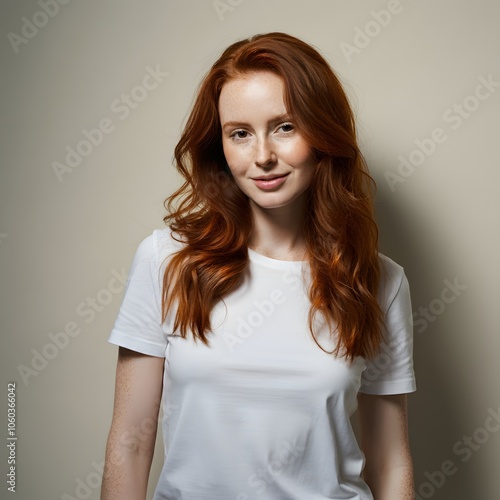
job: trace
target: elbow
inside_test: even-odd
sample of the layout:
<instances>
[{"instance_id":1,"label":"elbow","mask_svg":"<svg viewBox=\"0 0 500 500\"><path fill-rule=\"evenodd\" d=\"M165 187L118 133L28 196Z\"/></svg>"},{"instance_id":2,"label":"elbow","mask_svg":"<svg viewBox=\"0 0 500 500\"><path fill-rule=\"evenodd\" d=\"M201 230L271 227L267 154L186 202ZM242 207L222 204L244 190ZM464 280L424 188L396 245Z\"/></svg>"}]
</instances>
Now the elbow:
<instances>
[{"instance_id":1,"label":"elbow","mask_svg":"<svg viewBox=\"0 0 500 500\"><path fill-rule=\"evenodd\" d=\"M120 426L112 426L107 442L106 453L106 461L113 465L120 465L131 459L151 459L154 452L157 430L157 421L151 418L144 422L139 426L134 426L127 429Z\"/></svg>"}]
</instances>

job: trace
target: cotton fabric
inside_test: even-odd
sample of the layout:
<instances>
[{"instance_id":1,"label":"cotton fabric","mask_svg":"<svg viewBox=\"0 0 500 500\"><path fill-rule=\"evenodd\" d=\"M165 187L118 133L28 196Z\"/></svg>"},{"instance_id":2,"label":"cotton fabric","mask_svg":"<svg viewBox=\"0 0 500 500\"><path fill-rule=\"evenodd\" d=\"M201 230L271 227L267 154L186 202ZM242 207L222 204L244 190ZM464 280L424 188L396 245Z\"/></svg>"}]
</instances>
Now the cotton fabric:
<instances>
[{"instance_id":1,"label":"cotton fabric","mask_svg":"<svg viewBox=\"0 0 500 500\"><path fill-rule=\"evenodd\" d=\"M249 263L242 285L214 307L211 317L212 331L209 336L210 347L173 332L174 311L170 312L165 323L161 323L161 282L166 261L183 245L173 239L171 228L155 231L140 244L133 261L122 304L108 340L112 343L144 354L165 358L162 423L165 461L153 500L276 500L280 499L321 500L327 499L374 500L371 492L361 477L365 459L355 438L350 418L356 409L358 392L383 395L414 392L416 388L412 356L413 342L409 285L402 266L380 253L380 260L386 275L379 290L379 301L386 315L387 335L379 356L368 362L359 356L351 363L322 351L313 341L307 326L309 270L308 262L275 260L248 249ZM327 352L336 347L325 325L317 321L317 339Z\"/></svg>"}]
</instances>

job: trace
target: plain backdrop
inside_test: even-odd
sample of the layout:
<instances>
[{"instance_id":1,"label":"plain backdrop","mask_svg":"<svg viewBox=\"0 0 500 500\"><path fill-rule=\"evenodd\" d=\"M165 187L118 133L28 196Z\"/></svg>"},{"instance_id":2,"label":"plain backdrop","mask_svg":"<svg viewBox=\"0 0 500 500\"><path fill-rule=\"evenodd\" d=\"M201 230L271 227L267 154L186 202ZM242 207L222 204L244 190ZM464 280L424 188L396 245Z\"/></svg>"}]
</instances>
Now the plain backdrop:
<instances>
[{"instance_id":1,"label":"plain backdrop","mask_svg":"<svg viewBox=\"0 0 500 500\"><path fill-rule=\"evenodd\" d=\"M345 85L357 117L360 143L378 187L377 208L382 251L404 266L411 285L415 327L415 363L418 391L410 397L410 428L416 487L421 498L464 500L493 500L500 490L499 284L500 87L499 32L500 4L493 0L378 0L353 2L348 0L210 0L84 1L26 1L1 3L1 179L0 196L1 374L2 385L1 438L7 440L7 383L17 383L17 496L10 495L3 480L0 498L43 499L98 499L105 444L111 418L117 348L106 343L123 295L123 281L138 243L155 229L163 227L163 201L181 182L172 165L172 155L199 81L226 45L257 32L286 31L314 45L330 62ZM160 433L148 491L151 497L163 459ZM0 455L2 474L7 472L7 447Z\"/></svg>"}]
</instances>

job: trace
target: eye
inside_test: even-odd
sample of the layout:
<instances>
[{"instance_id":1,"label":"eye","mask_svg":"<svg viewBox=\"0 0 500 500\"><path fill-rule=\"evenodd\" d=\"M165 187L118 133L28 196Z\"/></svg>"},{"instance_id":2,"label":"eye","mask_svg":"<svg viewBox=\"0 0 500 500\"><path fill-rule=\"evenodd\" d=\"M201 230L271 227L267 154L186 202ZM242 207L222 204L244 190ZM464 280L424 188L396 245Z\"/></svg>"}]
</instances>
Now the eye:
<instances>
[{"instance_id":1,"label":"eye","mask_svg":"<svg viewBox=\"0 0 500 500\"><path fill-rule=\"evenodd\" d=\"M284 123L279 126L278 130L280 130L286 133L288 133L294 130L294 127L292 123Z\"/></svg>"},{"instance_id":2,"label":"eye","mask_svg":"<svg viewBox=\"0 0 500 500\"><path fill-rule=\"evenodd\" d=\"M244 139L248 137L248 132L244 130L237 130L233 132L230 135L231 138L236 140L240 139Z\"/></svg>"}]
</instances>

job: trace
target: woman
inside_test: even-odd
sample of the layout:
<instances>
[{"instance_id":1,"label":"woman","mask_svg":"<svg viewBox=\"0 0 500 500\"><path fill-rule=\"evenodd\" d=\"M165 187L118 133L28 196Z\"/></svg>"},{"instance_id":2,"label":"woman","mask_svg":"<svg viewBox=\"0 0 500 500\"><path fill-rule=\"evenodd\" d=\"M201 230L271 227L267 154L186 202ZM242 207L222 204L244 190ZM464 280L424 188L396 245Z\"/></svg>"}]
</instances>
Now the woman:
<instances>
[{"instance_id":1,"label":"woman","mask_svg":"<svg viewBox=\"0 0 500 500\"><path fill-rule=\"evenodd\" d=\"M155 231L141 243L135 257L125 296L109 341L119 346L114 413L107 446L102 499L144 499L154 447L160 400L163 394L163 429L165 460L154 498L195 500L324 499L400 500L413 498L412 462L408 444L406 394L415 390L412 354L411 310L408 283L402 267L378 252L378 234L373 215L371 187L373 183L357 145L352 112L343 89L326 61L309 45L284 33L269 33L235 43L226 49L202 82L194 107L175 151L176 166L186 181L167 201L166 229ZM359 408L360 446L355 438L349 417Z\"/></svg>"}]
</instances>

